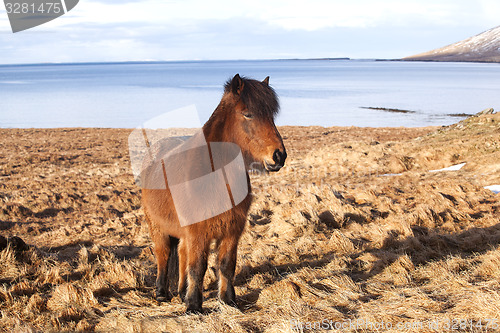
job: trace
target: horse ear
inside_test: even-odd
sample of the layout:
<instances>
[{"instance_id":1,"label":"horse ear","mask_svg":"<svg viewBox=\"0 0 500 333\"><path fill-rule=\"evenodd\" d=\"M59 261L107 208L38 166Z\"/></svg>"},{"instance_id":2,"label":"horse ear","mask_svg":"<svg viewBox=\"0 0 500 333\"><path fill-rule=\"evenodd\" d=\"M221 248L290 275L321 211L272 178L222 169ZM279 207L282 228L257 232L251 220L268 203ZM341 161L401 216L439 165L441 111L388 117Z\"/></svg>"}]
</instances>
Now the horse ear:
<instances>
[{"instance_id":1,"label":"horse ear","mask_svg":"<svg viewBox=\"0 0 500 333\"><path fill-rule=\"evenodd\" d=\"M244 85L244 83L238 73L233 78L231 82L231 89L234 94L239 95L240 95L243 89Z\"/></svg>"},{"instance_id":2,"label":"horse ear","mask_svg":"<svg viewBox=\"0 0 500 333\"><path fill-rule=\"evenodd\" d=\"M267 85L268 87L269 85L269 76L268 76L261 82Z\"/></svg>"}]
</instances>

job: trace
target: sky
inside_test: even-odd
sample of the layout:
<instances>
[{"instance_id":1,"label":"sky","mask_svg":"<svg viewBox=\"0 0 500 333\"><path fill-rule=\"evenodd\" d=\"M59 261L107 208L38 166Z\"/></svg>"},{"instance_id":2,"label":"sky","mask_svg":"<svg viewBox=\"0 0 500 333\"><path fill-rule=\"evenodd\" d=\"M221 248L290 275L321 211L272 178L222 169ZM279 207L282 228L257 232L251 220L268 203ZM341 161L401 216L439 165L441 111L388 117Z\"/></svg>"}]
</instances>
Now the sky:
<instances>
[{"instance_id":1,"label":"sky","mask_svg":"<svg viewBox=\"0 0 500 333\"><path fill-rule=\"evenodd\" d=\"M65 15L43 25L13 34L11 30L5 8L0 4L0 64L32 63L191 60L314 58L333 58L337 57L394 59L419 53L447 45L500 25L500 1L496 0L308 0L303 1L293 0L212 1L202 0L80 0L77 6Z\"/></svg>"}]
</instances>

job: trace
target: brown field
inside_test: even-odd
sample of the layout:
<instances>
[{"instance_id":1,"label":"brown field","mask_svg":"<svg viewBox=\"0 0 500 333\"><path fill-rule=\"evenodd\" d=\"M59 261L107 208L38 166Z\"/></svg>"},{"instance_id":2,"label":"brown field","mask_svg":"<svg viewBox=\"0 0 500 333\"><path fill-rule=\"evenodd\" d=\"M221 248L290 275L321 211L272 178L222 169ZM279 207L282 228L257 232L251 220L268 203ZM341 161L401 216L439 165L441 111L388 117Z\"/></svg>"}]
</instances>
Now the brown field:
<instances>
[{"instance_id":1,"label":"brown field","mask_svg":"<svg viewBox=\"0 0 500 333\"><path fill-rule=\"evenodd\" d=\"M445 330L448 324L461 331L482 332L500 328L500 197L483 187L500 183L500 117L499 113L466 119L456 125L442 128L400 128L280 127L289 155L286 167L277 173L266 175L252 174L255 195L247 227L239 246L236 287L239 310L217 302L214 270L209 268L205 280L205 313L201 315L184 315L185 306L176 297L169 304L154 301L155 264L149 235L140 205L140 193L130 172L127 145L128 129L0 129L0 235L6 238L18 236L28 244L28 250L13 238L0 253L0 330L23 332L44 331L175 332L287 332L320 331L320 324L344 324L345 331L365 332L392 331L424 332ZM463 162L468 163L459 171L427 172Z\"/></svg>"}]
</instances>

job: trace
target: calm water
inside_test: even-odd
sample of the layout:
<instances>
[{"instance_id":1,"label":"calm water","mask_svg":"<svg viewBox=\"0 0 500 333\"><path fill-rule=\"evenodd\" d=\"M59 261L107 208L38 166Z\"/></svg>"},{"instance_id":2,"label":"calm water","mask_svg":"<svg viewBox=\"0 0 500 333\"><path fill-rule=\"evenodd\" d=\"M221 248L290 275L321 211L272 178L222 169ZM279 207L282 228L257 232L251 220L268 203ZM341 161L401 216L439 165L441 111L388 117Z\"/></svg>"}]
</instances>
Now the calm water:
<instances>
[{"instance_id":1,"label":"calm water","mask_svg":"<svg viewBox=\"0 0 500 333\"><path fill-rule=\"evenodd\" d=\"M167 63L34 65L14 66L0 66L0 127L118 127L133 128L151 118L166 112L194 104L203 123L221 100L223 82L236 73L260 79L271 76L270 82L280 96L282 112L277 120L278 125L367 126L422 126L451 124L461 119L448 114L475 113L489 107L500 109L500 64L432 63L356 61L298 60L272 61L171 62ZM366 109L360 107L379 107L411 110L415 113L400 114Z\"/></svg>"}]
</instances>

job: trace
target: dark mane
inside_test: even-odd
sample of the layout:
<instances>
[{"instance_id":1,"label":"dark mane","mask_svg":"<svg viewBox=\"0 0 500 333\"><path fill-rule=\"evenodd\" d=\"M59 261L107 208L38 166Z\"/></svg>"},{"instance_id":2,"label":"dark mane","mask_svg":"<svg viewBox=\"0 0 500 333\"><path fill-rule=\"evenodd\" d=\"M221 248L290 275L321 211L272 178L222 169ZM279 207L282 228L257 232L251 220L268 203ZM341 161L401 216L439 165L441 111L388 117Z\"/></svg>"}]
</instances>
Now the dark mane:
<instances>
[{"instance_id":1,"label":"dark mane","mask_svg":"<svg viewBox=\"0 0 500 333\"><path fill-rule=\"evenodd\" d=\"M243 102L247 107L250 112L259 118L273 118L279 113L279 101L274 89L267 84L262 82L244 77L241 77L242 82L244 83L243 90L240 95ZM224 93L227 93L231 91L231 78L225 84L224 89Z\"/></svg>"}]
</instances>

